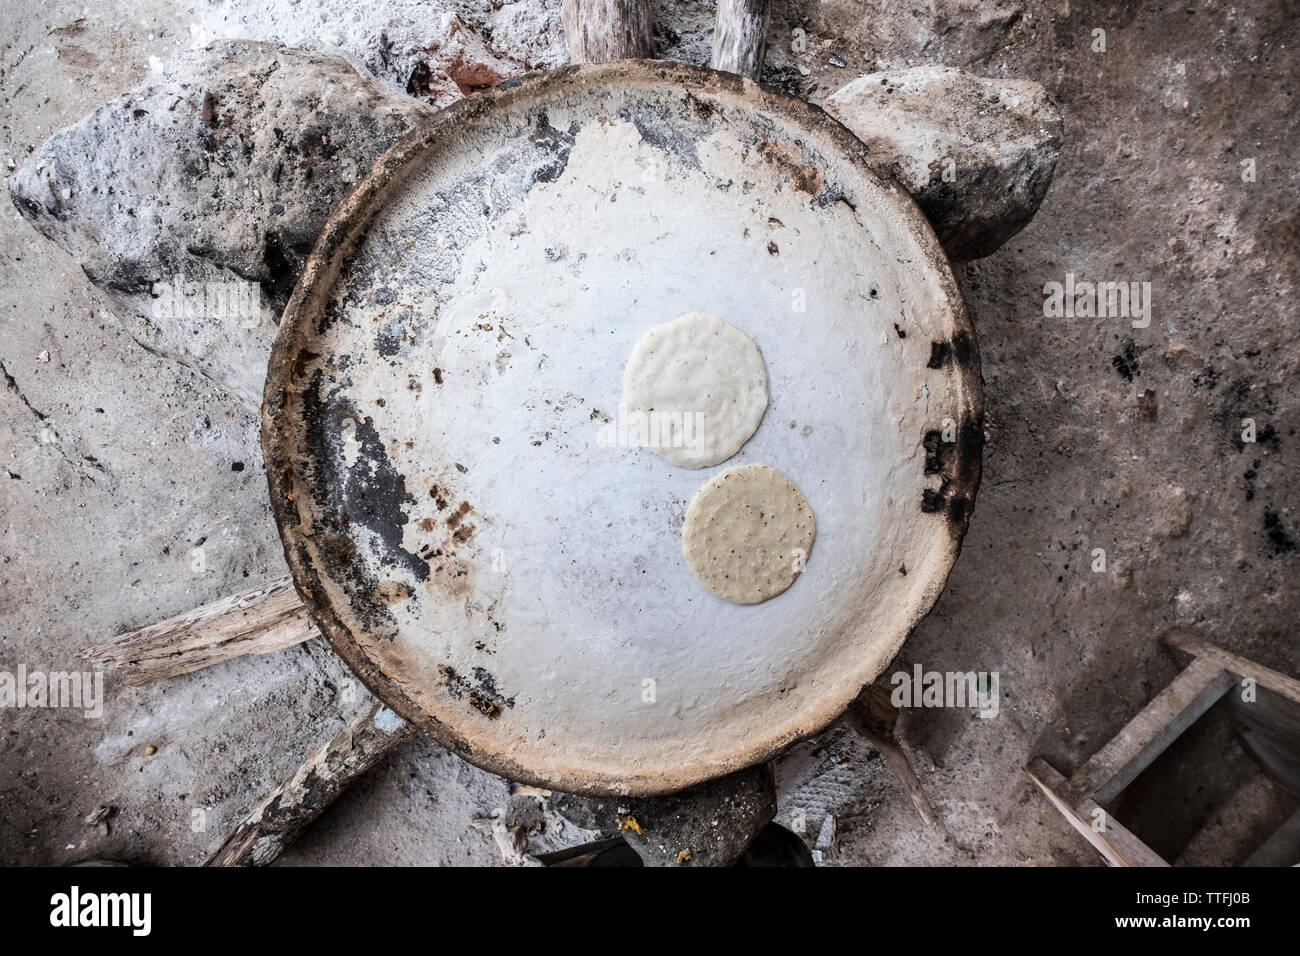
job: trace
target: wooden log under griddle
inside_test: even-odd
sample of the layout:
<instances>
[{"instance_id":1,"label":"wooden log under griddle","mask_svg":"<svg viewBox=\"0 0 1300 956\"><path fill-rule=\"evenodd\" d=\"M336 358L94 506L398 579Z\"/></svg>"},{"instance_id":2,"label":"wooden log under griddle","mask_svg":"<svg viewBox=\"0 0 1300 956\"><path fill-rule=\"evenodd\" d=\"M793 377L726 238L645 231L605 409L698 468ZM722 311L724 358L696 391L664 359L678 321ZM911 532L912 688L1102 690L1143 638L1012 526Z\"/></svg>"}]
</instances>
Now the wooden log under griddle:
<instances>
[{"instance_id":1,"label":"wooden log under griddle","mask_svg":"<svg viewBox=\"0 0 1300 956\"><path fill-rule=\"evenodd\" d=\"M250 590L211 603L163 621L123 633L109 641L85 649L80 655L89 661L125 672L128 685L142 686L247 654L272 652L304 641L319 634L288 576Z\"/></svg>"},{"instance_id":2,"label":"wooden log under griddle","mask_svg":"<svg viewBox=\"0 0 1300 956\"><path fill-rule=\"evenodd\" d=\"M289 780L276 789L238 825L205 865L215 867L264 866L269 864L357 779L399 744L415 733L413 726L377 701L368 707L324 747L311 753Z\"/></svg>"},{"instance_id":3,"label":"wooden log under griddle","mask_svg":"<svg viewBox=\"0 0 1300 956\"><path fill-rule=\"evenodd\" d=\"M567 39L571 63L603 63L621 59L654 58L651 0L564 0L561 9L561 23Z\"/></svg>"},{"instance_id":4,"label":"wooden log under griddle","mask_svg":"<svg viewBox=\"0 0 1300 956\"><path fill-rule=\"evenodd\" d=\"M769 0L718 0L712 49L711 65L715 69L740 75L755 81L759 80L765 56L767 27L769 12Z\"/></svg>"}]
</instances>

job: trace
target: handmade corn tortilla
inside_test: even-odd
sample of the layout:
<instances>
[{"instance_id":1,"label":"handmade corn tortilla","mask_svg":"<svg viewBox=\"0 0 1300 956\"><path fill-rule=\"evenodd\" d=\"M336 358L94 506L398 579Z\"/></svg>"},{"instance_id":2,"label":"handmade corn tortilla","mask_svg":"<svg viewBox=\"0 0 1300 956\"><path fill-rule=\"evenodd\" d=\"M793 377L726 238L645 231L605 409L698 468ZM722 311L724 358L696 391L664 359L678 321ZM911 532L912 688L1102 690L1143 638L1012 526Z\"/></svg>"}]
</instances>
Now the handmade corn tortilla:
<instances>
[{"instance_id":1,"label":"handmade corn tortilla","mask_svg":"<svg viewBox=\"0 0 1300 956\"><path fill-rule=\"evenodd\" d=\"M768 465L735 466L716 475L699 489L687 510L682 535L683 555L696 577L709 591L735 604L755 604L784 592L804 568L816 533L816 521L803 494L787 476Z\"/></svg>"},{"instance_id":2,"label":"handmade corn tortilla","mask_svg":"<svg viewBox=\"0 0 1300 956\"><path fill-rule=\"evenodd\" d=\"M734 455L759 427L768 403L768 381L764 360L756 344L748 335L714 315L690 312L670 322L653 327L637 343L624 370L623 410L631 437L675 464L690 468L701 468L721 463Z\"/></svg>"}]
</instances>

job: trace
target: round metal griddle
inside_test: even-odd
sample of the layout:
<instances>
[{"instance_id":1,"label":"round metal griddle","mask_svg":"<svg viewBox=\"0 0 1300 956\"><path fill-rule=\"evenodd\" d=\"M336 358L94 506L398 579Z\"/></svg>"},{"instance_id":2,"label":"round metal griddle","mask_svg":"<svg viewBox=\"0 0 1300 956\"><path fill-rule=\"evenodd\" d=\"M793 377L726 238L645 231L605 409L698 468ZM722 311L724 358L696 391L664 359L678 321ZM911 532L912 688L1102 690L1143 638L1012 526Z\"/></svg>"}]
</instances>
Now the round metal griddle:
<instances>
[{"instance_id":1,"label":"round metal griddle","mask_svg":"<svg viewBox=\"0 0 1300 956\"><path fill-rule=\"evenodd\" d=\"M625 60L530 76L469 97L395 144L333 215L291 300L274 346L264 404L263 443L273 505L295 582L325 635L371 690L397 712L475 764L514 779L570 793L644 795L667 792L759 762L830 723L882 669L937 598L958 551L979 481L982 426L977 349L944 254L910 197L868 172L861 143L818 109L727 74L673 63ZM762 348L770 380L770 406L757 432L735 457L713 469L688 470L620 440L619 406L624 362L646 329L690 311L712 312L745 331ZM687 502L719 468L767 462L795 480L815 512L819 532L803 575L782 595L756 606L731 605L702 588L681 557L680 530Z\"/></svg>"}]
</instances>

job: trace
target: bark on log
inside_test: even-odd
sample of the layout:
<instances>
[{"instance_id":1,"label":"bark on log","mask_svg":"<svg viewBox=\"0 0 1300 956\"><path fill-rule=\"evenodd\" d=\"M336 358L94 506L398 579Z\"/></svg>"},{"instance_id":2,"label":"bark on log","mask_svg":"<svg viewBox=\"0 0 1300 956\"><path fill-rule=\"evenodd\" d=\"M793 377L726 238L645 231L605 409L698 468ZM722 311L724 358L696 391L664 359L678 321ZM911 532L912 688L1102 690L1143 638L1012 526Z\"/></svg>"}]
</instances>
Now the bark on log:
<instances>
[{"instance_id":1,"label":"bark on log","mask_svg":"<svg viewBox=\"0 0 1300 956\"><path fill-rule=\"evenodd\" d=\"M600 63L622 59L654 57L651 4L650 0L564 0L561 9L561 21L567 40L571 63Z\"/></svg>"},{"instance_id":2,"label":"bark on log","mask_svg":"<svg viewBox=\"0 0 1300 956\"><path fill-rule=\"evenodd\" d=\"M770 0L718 0L712 50L711 65L715 69L740 75L755 81L759 81L765 57L766 39Z\"/></svg>"},{"instance_id":3,"label":"bark on log","mask_svg":"<svg viewBox=\"0 0 1300 956\"><path fill-rule=\"evenodd\" d=\"M248 591L216 601L178 616L122 634L109 641L85 649L81 657L106 667L125 670L128 685L139 686L183 674L250 653L267 653L297 644L319 634L288 576Z\"/></svg>"},{"instance_id":4,"label":"bark on log","mask_svg":"<svg viewBox=\"0 0 1300 956\"><path fill-rule=\"evenodd\" d=\"M313 752L290 779L271 793L230 835L205 865L214 867L263 866L270 864L336 799L374 764L414 733L414 727L380 703L374 703L322 748Z\"/></svg>"}]
</instances>

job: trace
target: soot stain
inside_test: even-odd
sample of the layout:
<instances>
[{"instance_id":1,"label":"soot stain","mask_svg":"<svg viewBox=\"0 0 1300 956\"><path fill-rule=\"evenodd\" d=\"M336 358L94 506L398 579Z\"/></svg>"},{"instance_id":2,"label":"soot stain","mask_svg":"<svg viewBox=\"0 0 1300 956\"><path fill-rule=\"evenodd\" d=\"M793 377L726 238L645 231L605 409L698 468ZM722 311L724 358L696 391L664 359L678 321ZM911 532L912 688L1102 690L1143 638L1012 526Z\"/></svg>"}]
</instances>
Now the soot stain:
<instances>
[{"instance_id":1,"label":"soot stain","mask_svg":"<svg viewBox=\"0 0 1300 956\"><path fill-rule=\"evenodd\" d=\"M313 450L311 468L317 476L314 495L318 529L325 557L351 578L350 591L357 596L353 608L367 624L393 623L384 605L369 600L384 582L367 568L365 556L357 554L355 530L364 527L375 536L376 559L383 568L402 568L420 582L429 578L429 565L402 546L403 530L409 519L405 509L415 504L402 475L393 466L371 417L360 420L350 402L324 395L324 373L317 368L302 396L307 446ZM343 467L341 423L350 420L360 451L352 465Z\"/></svg>"},{"instance_id":2,"label":"soot stain","mask_svg":"<svg viewBox=\"0 0 1300 956\"><path fill-rule=\"evenodd\" d=\"M515 705L515 697L505 697L498 688L495 677L484 667L474 667L470 676L463 675L449 665L442 665L439 669L444 679L444 684L454 698L467 700L473 708L491 719L498 719L504 708L512 709Z\"/></svg>"},{"instance_id":3,"label":"soot stain","mask_svg":"<svg viewBox=\"0 0 1300 956\"><path fill-rule=\"evenodd\" d=\"M1265 510L1263 520L1264 530L1269 543L1272 556L1294 553L1300 548L1287 532L1281 521L1280 516L1277 511Z\"/></svg>"},{"instance_id":4,"label":"soot stain","mask_svg":"<svg viewBox=\"0 0 1300 956\"><path fill-rule=\"evenodd\" d=\"M411 317L411 310L403 308L398 310L394 316L377 330L373 343L376 352L383 357L390 358L397 356L402 351L403 343L408 335L408 321Z\"/></svg>"},{"instance_id":5,"label":"soot stain","mask_svg":"<svg viewBox=\"0 0 1300 956\"><path fill-rule=\"evenodd\" d=\"M1146 350L1138 347L1133 339L1129 338L1125 340L1120 353L1112 357L1112 365L1121 378L1130 382L1141 372L1139 358L1141 352Z\"/></svg>"},{"instance_id":6,"label":"soot stain","mask_svg":"<svg viewBox=\"0 0 1300 956\"><path fill-rule=\"evenodd\" d=\"M620 118L631 122L646 143L676 158L689 168L697 170L701 168L694 140L677 128L670 117L660 109L631 115L623 113Z\"/></svg>"},{"instance_id":7,"label":"soot stain","mask_svg":"<svg viewBox=\"0 0 1300 956\"><path fill-rule=\"evenodd\" d=\"M543 111L538 114L537 120L529 136L530 141L549 159L544 165L533 171L525 187L525 193L538 182L554 182L563 174L567 166L578 128L575 122L568 130L561 130L551 125L548 114Z\"/></svg>"},{"instance_id":8,"label":"soot stain","mask_svg":"<svg viewBox=\"0 0 1300 956\"><path fill-rule=\"evenodd\" d=\"M968 525L981 472L981 458L983 442L983 417L966 414L958 425L954 442L943 442L941 432L934 430L928 431L922 441L926 451L925 474L940 476L939 487L925 489L922 494L921 511L929 514L936 513L945 515L955 540L960 540Z\"/></svg>"},{"instance_id":9,"label":"soot stain","mask_svg":"<svg viewBox=\"0 0 1300 956\"><path fill-rule=\"evenodd\" d=\"M969 367L975 358L975 344L967 331L960 331L950 340L936 340L931 342L931 355L926 367L937 370L944 368L955 362L960 367Z\"/></svg>"},{"instance_id":10,"label":"soot stain","mask_svg":"<svg viewBox=\"0 0 1300 956\"><path fill-rule=\"evenodd\" d=\"M349 468L343 490L343 510L350 523L370 529L382 543L381 563L404 567L421 582L429 576L429 569L426 563L402 546L403 529L409 520L405 508L415 504L415 498L407 492L405 479L392 464L372 418L368 416L355 425L355 433L360 449L357 461Z\"/></svg>"}]
</instances>

